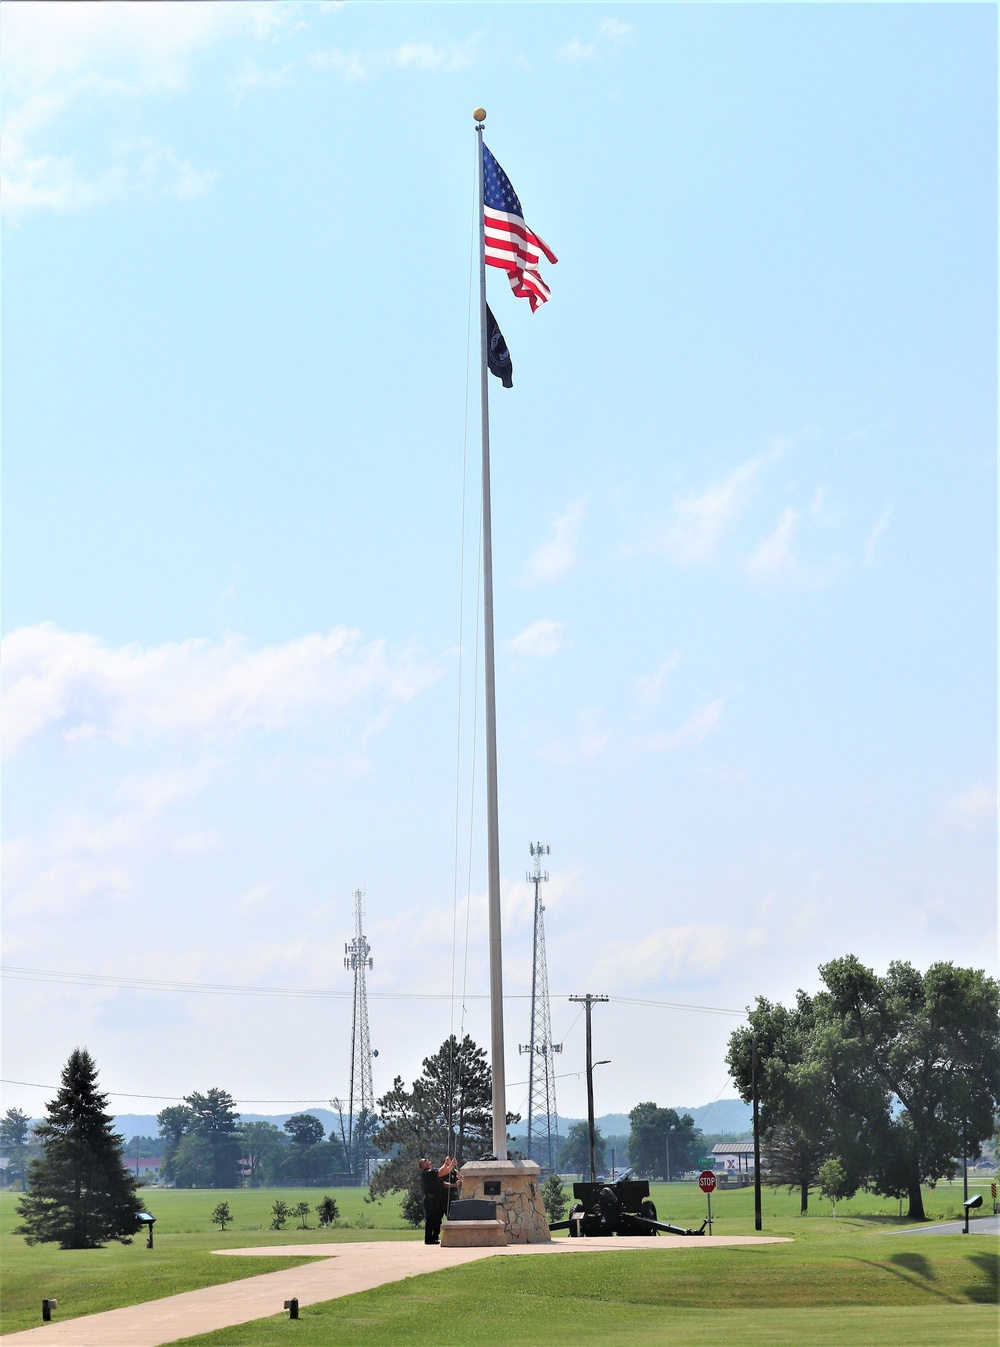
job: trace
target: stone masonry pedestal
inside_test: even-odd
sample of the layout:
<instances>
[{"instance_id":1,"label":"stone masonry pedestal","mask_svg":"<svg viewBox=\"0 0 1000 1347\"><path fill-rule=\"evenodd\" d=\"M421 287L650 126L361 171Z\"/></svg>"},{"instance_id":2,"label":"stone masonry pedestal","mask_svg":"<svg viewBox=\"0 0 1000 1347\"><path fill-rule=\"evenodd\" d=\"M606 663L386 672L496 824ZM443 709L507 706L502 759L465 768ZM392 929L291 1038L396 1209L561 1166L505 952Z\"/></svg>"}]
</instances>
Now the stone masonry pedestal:
<instances>
[{"instance_id":1,"label":"stone masonry pedestal","mask_svg":"<svg viewBox=\"0 0 1000 1347\"><path fill-rule=\"evenodd\" d=\"M461 1199L482 1199L495 1202L497 1218L503 1225L506 1244L550 1243L551 1237L539 1185L540 1168L536 1162L517 1160L484 1160L466 1162L459 1172L462 1182ZM442 1233L442 1244L449 1225L455 1227L456 1242L463 1224L471 1226L474 1222L447 1222ZM471 1230L463 1243L480 1243ZM494 1241L483 1238L482 1243Z\"/></svg>"}]
</instances>

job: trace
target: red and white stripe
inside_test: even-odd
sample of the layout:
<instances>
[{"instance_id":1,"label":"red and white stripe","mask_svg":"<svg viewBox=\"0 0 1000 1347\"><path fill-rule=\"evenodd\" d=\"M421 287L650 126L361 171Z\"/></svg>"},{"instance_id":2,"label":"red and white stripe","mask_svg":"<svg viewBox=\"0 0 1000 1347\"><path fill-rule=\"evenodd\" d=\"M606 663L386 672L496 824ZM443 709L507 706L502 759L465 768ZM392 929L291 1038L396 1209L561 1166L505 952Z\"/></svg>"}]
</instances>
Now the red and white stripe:
<instances>
[{"instance_id":1,"label":"red and white stripe","mask_svg":"<svg viewBox=\"0 0 1000 1347\"><path fill-rule=\"evenodd\" d=\"M532 311L550 298L550 291L537 269L542 254L554 265L558 259L545 242L526 226L521 216L497 210L487 206L484 210L485 240L485 263L506 270L514 296L528 298Z\"/></svg>"}]
</instances>

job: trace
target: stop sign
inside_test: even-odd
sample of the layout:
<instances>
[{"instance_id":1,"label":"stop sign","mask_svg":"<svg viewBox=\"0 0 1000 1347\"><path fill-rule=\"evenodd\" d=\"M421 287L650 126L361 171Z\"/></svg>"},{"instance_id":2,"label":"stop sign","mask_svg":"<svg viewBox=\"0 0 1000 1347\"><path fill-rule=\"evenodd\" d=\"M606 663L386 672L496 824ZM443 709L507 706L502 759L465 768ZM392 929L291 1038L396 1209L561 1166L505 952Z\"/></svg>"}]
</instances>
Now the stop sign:
<instances>
[{"instance_id":1,"label":"stop sign","mask_svg":"<svg viewBox=\"0 0 1000 1347\"><path fill-rule=\"evenodd\" d=\"M716 1178L714 1172L710 1170L704 1170L699 1176L698 1183L701 1190L708 1194L715 1190L716 1186Z\"/></svg>"}]
</instances>

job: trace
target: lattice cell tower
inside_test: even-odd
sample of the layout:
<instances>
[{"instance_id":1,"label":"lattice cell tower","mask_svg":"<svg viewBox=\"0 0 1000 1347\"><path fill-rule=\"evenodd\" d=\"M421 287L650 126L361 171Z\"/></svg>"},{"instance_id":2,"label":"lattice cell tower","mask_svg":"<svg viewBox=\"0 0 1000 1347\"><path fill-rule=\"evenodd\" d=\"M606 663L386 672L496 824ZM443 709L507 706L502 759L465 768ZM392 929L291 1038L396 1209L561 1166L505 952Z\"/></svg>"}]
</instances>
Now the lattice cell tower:
<instances>
[{"instance_id":1,"label":"lattice cell tower","mask_svg":"<svg viewBox=\"0 0 1000 1347\"><path fill-rule=\"evenodd\" d=\"M562 1052L562 1044L554 1044L552 1040L541 884L549 880L549 874L541 869L541 857L549 854L550 846L532 842L529 849L534 861L533 870L527 873L527 881L534 884L534 925L531 1012L531 1035L529 1043L519 1045L520 1053L529 1053L529 1087L527 1133L527 1157L554 1171L559 1149L558 1118L556 1100L554 1055Z\"/></svg>"},{"instance_id":2,"label":"lattice cell tower","mask_svg":"<svg viewBox=\"0 0 1000 1347\"><path fill-rule=\"evenodd\" d=\"M368 1117L374 1110L372 1067L366 985L366 971L374 966L370 947L362 929L364 895L360 889L354 893L356 925L354 940L345 945L345 968L351 969L354 975L349 1111L348 1116L348 1149L352 1145L355 1120L361 1116Z\"/></svg>"}]
</instances>

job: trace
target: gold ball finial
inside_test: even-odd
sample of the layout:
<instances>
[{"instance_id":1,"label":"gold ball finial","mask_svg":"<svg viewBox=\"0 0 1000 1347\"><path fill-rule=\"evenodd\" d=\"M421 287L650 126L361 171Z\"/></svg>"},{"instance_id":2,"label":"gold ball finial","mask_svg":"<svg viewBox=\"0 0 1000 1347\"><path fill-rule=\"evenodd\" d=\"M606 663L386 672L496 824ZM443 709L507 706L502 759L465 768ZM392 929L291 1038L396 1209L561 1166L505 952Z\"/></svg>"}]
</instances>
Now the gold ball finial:
<instances>
[{"instance_id":1,"label":"gold ball finial","mask_svg":"<svg viewBox=\"0 0 1000 1347\"><path fill-rule=\"evenodd\" d=\"M481 123L485 121L487 114L485 109L481 107L477 107L473 112L474 119L479 123Z\"/></svg>"}]
</instances>

